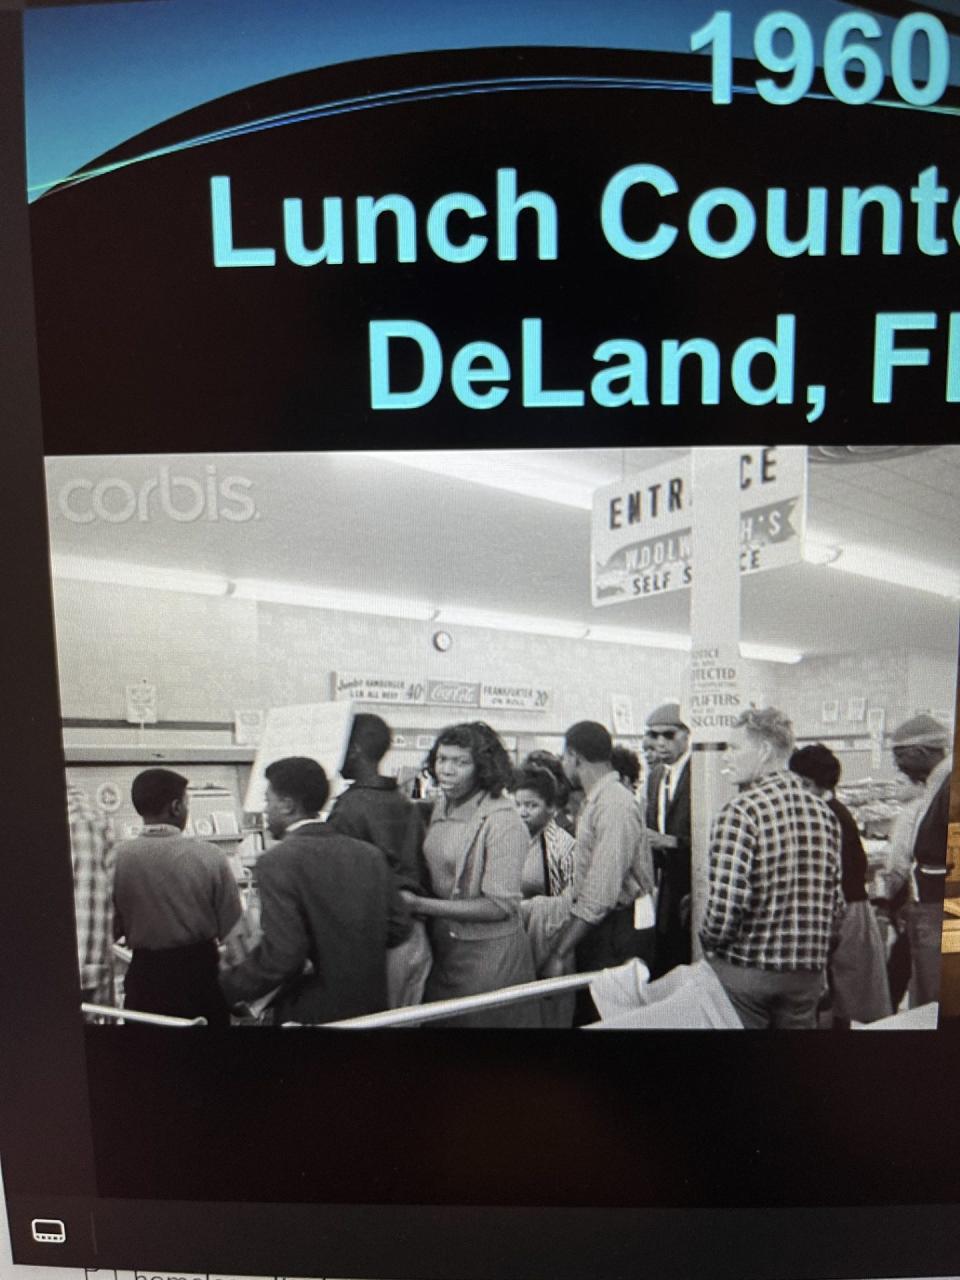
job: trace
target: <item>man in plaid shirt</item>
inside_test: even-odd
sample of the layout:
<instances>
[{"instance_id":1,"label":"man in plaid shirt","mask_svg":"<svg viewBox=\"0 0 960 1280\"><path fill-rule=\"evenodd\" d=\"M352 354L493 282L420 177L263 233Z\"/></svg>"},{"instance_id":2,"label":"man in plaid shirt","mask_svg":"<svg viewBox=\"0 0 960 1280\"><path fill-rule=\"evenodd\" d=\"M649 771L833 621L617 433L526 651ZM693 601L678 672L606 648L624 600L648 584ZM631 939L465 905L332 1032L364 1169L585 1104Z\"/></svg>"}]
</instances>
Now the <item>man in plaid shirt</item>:
<instances>
[{"instance_id":1,"label":"man in plaid shirt","mask_svg":"<svg viewBox=\"0 0 960 1280\"><path fill-rule=\"evenodd\" d=\"M740 787L740 793L718 812L711 834L708 902L700 936L705 950L745 1028L814 1028L829 954L845 908L841 885L839 824L823 800L812 794L786 766L795 741L791 722L782 712L769 708L742 713L732 734L725 771Z\"/></svg>"},{"instance_id":2,"label":"man in plaid shirt","mask_svg":"<svg viewBox=\"0 0 960 1280\"><path fill-rule=\"evenodd\" d=\"M95 1002L98 996L112 1002L113 890L114 859L112 834L108 822L90 808L81 789L70 786L67 793L68 815L72 857L81 993L83 1002Z\"/></svg>"}]
</instances>

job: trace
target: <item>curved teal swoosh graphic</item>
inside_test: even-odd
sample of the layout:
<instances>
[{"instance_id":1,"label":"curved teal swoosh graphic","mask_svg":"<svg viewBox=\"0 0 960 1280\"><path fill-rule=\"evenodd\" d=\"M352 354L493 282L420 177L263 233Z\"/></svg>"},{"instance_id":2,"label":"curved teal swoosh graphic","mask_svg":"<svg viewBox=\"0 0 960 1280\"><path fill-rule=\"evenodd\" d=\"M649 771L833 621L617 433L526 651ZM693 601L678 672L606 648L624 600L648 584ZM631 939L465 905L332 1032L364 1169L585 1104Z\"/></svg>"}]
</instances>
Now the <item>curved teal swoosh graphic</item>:
<instances>
[{"instance_id":1,"label":"curved teal swoosh graphic","mask_svg":"<svg viewBox=\"0 0 960 1280\"><path fill-rule=\"evenodd\" d=\"M523 46L690 52L690 37L721 5L711 0L565 0L484 0L483 5L451 0L281 0L150 0L132 5L117 3L30 9L24 14L24 65L27 129L28 186L34 196L93 166L94 160L163 122L229 94L299 72L406 53ZM768 0L729 0L734 16L732 53L737 58L752 57L752 31L758 19L773 7ZM819 49L827 24L847 7L838 0L792 0L790 9L806 18ZM894 21L881 15L883 30L888 34Z\"/></svg>"},{"instance_id":2,"label":"curved teal swoosh graphic","mask_svg":"<svg viewBox=\"0 0 960 1280\"><path fill-rule=\"evenodd\" d=\"M658 78L587 75L502 77L422 85L337 99L240 123L234 126L192 136L178 142L84 169L63 180L32 186L27 190L31 199L112 173L118 170L198 147L214 145L218 142L322 118L431 100L492 93L584 89L706 93L710 90L709 82ZM945 106L917 108L898 101L879 99L869 105L925 111L948 115L960 115L960 108ZM754 86L734 86L734 94L756 95ZM809 93L807 98L833 101L829 94Z\"/></svg>"}]
</instances>

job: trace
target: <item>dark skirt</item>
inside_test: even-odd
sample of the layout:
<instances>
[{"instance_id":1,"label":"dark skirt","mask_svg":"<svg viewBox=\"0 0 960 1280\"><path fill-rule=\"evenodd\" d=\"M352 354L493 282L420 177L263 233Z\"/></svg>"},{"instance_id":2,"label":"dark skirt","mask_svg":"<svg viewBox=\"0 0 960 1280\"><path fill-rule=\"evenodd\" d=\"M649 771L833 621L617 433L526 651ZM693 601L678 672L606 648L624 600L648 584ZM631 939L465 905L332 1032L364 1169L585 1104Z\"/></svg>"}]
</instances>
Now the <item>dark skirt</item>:
<instances>
[{"instance_id":1,"label":"dark skirt","mask_svg":"<svg viewBox=\"0 0 960 1280\"><path fill-rule=\"evenodd\" d=\"M892 1011L882 940L871 906L867 900L848 902L841 926L838 941L830 960L828 972L832 995L834 1017L849 1022L870 1023L890 1015Z\"/></svg>"},{"instance_id":2,"label":"dark skirt","mask_svg":"<svg viewBox=\"0 0 960 1280\"><path fill-rule=\"evenodd\" d=\"M229 1027L229 1012L218 982L218 950L215 942L211 940L186 946L157 950L135 949L124 983L124 1006L135 1011L187 1018L205 1017L211 1026Z\"/></svg>"},{"instance_id":3,"label":"dark skirt","mask_svg":"<svg viewBox=\"0 0 960 1280\"><path fill-rule=\"evenodd\" d=\"M451 930L446 921L433 921L431 936L434 961L424 994L425 1002L478 994L534 980L535 975L529 942L518 919L515 930L505 935L476 938L451 937ZM498 1009L491 1009L428 1024L433 1026L468 1027L540 1027L542 1023L538 1002L531 1001Z\"/></svg>"}]
</instances>

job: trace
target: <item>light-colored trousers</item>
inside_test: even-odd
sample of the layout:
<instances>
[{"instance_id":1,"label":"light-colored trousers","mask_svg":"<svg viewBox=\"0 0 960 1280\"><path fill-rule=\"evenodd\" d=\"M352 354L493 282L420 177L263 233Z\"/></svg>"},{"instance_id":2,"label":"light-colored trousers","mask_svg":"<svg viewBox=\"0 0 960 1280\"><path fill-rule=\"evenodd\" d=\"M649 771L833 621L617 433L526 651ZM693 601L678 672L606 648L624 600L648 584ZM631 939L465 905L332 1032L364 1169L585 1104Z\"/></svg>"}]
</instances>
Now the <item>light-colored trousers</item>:
<instances>
[{"instance_id":1,"label":"light-colored trousers","mask_svg":"<svg viewBox=\"0 0 960 1280\"><path fill-rule=\"evenodd\" d=\"M387 951L387 980L389 1008L398 1008L422 1003L425 985L432 965L432 954L425 924L422 920L414 920L412 933L409 938Z\"/></svg>"}]
</instances>

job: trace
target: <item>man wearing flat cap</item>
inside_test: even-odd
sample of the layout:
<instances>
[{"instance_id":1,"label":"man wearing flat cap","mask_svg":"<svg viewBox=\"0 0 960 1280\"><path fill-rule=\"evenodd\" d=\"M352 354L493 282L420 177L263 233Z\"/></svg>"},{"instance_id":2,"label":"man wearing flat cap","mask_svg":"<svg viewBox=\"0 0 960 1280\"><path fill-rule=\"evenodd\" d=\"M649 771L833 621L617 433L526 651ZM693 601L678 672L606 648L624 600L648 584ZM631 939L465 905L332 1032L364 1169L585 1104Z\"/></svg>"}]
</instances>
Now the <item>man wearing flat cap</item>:
<instances>
[{"instance_id":1,"label":"man wearing flat cap","mask_svg":"<svg viewBox=\"0 0 960 1280\"><path fill-rule=\"evenodd\" d=\"M683 720L679 703L666 702L654 710L647 719L645 737L655 746L658 761L650 776L646 794L646 822L658 883L655 929L655 948L652 975L655 979L680 964L690 964L691 822L689 729Z\"/></svg>"},{"instance_id":2,"label":"man wearing flat cap","mask_svg":"<svg viewBox=\"0 0 960 1280\"><path fill-rule=\"evenodd\" d=\"M892 748L895 764L909 779L925 784L925 797L919 807L912 836L913 872L910 882L911 901L905 912L911 955L910 1003L913 1008L939 999L944 888L947 870L946 858L952 761L948 728L925 712L905 722L893 733Z\"/></svg>"}]
</instances>

